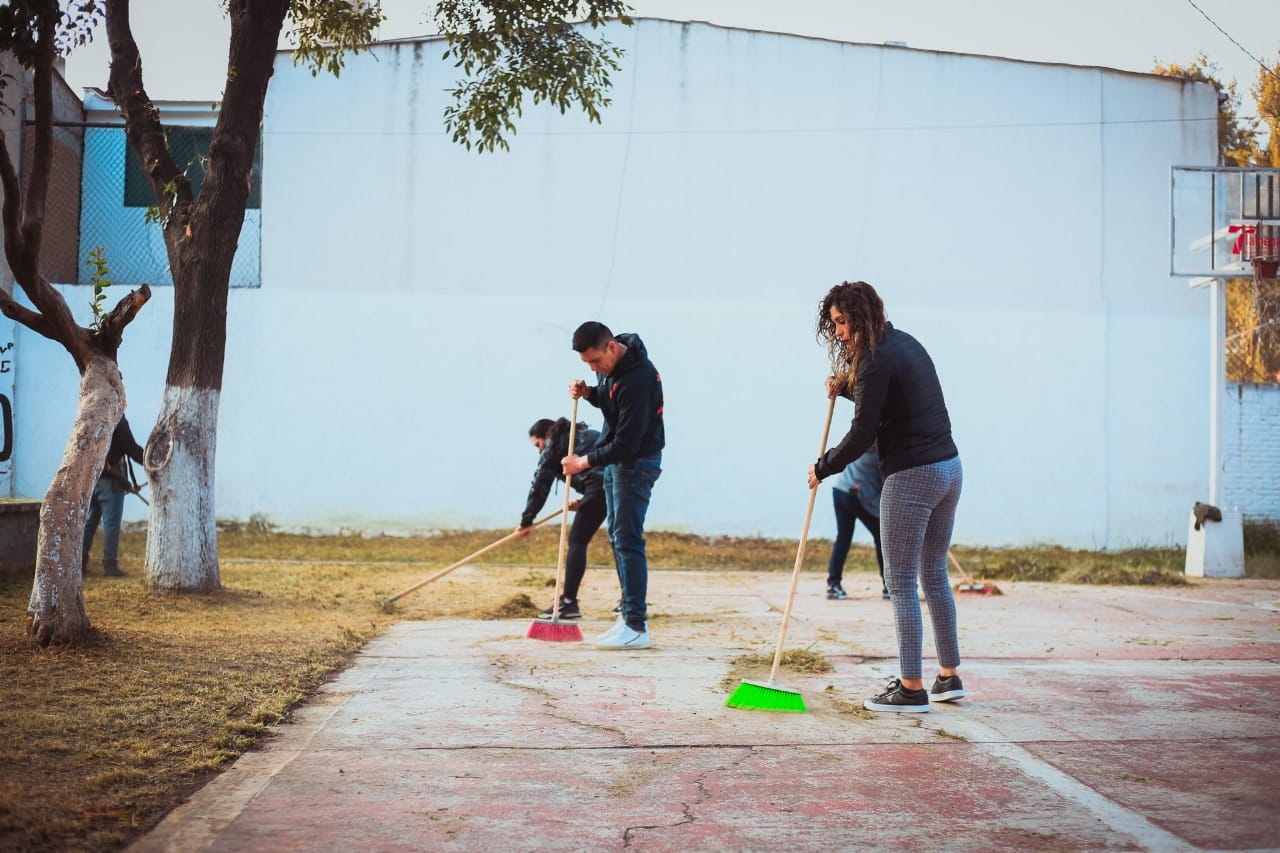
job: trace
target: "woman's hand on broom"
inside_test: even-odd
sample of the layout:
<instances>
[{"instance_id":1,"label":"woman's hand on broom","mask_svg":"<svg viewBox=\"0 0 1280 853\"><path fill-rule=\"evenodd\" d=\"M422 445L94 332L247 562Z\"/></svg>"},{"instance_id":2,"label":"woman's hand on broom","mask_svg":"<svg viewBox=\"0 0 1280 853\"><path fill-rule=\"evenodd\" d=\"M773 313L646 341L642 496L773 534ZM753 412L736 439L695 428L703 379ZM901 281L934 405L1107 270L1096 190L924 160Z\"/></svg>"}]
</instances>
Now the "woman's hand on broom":
<instances>
[{"instance_id":1,"label":"woman's hand on broom","mask_svg":"<svg viewBox=\"0 0 1280 853\"><path fill-rule=\"evenodd\" d=\"M816 474L816 463L809 466L807 474L808 485L811 490L817 488L820 482L820 481Z\"/></svg>"}]
</instances>

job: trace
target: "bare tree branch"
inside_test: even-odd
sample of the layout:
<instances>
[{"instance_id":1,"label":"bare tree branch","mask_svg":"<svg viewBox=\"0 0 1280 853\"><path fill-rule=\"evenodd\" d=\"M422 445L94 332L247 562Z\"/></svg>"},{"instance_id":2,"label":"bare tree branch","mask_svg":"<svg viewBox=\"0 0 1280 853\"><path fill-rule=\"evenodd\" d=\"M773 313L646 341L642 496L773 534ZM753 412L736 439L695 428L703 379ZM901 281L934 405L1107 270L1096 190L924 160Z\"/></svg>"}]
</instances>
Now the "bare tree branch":
<instances>
[{"instance_id":1,"label":"bare tree branch","mask_svg":"<svg viewBox=\"0 0 1280 853\"><path fill-rule=\"evenodd\" d=\"M217 222L230 238L232 252L251 185L244 177L252 172L252 160L261 130L262 110L269 81L274 69L275 46L290 6L289 0L260 0L254 4L240 0L228 4L232 28L228 62L230 70L209 153L209 161L200 197L195 203L193 217L201 222Z\"/></svg>"},{"instance_id":2,"label":"bare tree branch","mask_svg":"<svg viewBox=\"0 0 1280 853\"><path fill-rule=\"evenodd\" d=\"M49 323L43 315L29 309L15 301L8 293L0 288L0 313L12 319L50 339L62 343L53 324Z\"/></svg>"},{"instance_id":3,"label":"bare tree branch","mask_svg":"<svg viewBox=\"0 0 1280 853\"><path fill-rule=\"evenodd\" d=\"M113 309L104 316L98 328L97 335L99 349L110 358L115 359L122 338L124 329L135 317L151 296L151 289L145 284L121 299Z\"/></svg>"},{"instance_id":4,"label":"bare tree branch","mask_svg":"<svg viewBox=\"0 0 1280 853\"><path fill-rule=\"evenodd\" d=\"M19 227L20 208L22 196L20 182L8 152L6 135L0 130L0 183L3 187L4 196L2 213L5 236L5 254L11 270L16 276L22 276L19 269L26 260L25 246Z\"/></svg>"},{"instance_id":5,"label":"bare tree branch","mask_svg":"<svg viewBox=\"0 0 1280 853\"><path fill-rule=\"evenodd\" d=\"M190 181L177 166L169 152L158 111L146 93L142 78L141 56L131 30L128 0L107 0L105 17L108 39L112 57L109 76L108 93L124 114L126 125L126 134L153 189L162 218L168 219L167 235L185 233L193 199ZM170 261L175 282L181 275L170 244Z\"/></svg>"},{"instance_id":6,"label":"bare tree branch","mask_svg":"<svg viewBox=\"0 0 1280 853\"><path fill-rule=\"evenodd\" d=\"M54 46L58 14L45 14L40 19L33 74L34 79L33 94L35 110L34 144L31 170L28 177L21 229L24 253L33 270L41 249L47 194L52 162L52 79L55 50Z\"/></svg>"}]
</instances>

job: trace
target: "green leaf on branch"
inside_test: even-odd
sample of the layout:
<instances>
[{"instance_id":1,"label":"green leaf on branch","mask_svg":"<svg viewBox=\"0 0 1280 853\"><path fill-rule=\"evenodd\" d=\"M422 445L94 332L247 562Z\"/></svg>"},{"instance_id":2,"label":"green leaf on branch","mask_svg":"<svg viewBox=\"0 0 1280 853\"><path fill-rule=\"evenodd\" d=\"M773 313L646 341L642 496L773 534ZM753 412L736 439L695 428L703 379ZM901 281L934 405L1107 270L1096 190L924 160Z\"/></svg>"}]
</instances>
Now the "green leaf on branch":
<instances>
[{"instance_id":1,"label":"green leaf on branch","mask_svg":"<svg viewBox=\"0 0 1280 853\"><path fill-rule=\"evenodd\" d=\"M613 20L631 26L630 8L619 0L445 0L437 5L436 22L447 43L444 57L467 77L449 92L455 102L444 110L444 122L454 141L479 152L509 149L508 136L517 132L513 119L521 116L523 99L529 93L534 104L549 103L562 114L577 104L592 122L600 123L602 110L612 103L606 95L623 52L604 39L594 40L584 34L582 24L594 30Z\"/></svg>"},{"instance_id":2,"label":"green leaf on branch","mask_svg":"<svg viewBox=\"0 0 1280 853\"><path fill-rule=\"evenodd\" d=\"M90 271L90 276L93 286L93 298L90 304L93 318L90 328L97 331L105 314L104 305L106 297L105 290L111 283L108 277L109 271L103 246L98 246L89 252L86 264Z\"/></svg>"}]
</instances>

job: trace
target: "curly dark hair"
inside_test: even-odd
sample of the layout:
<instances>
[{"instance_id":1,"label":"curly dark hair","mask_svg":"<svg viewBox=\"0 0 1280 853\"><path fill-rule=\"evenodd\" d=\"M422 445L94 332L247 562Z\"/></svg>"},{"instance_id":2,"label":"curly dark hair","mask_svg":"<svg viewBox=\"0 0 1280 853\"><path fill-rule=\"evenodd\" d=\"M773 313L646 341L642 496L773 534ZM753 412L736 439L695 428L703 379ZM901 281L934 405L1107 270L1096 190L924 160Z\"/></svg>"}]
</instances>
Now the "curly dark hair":
<instances>
[{"instance_id":1,"label":"curly dark hair","mask_svg":"<svg viewBox=\"0 0 1280 853\"><path fill-rule=\"evenodd\" d=\"M850 282L846 281L831 288L821 302L816 327L816 339L826 346L831 360L832 372L839 386L852 392L860 359L865 355L874 353L885 331L886 319L883 302L873 287L864 281ZM848 346L836 335L836 327L829 314L833 307L846 318L854 332L852 343Z\"/></svg>"}]
</instances>

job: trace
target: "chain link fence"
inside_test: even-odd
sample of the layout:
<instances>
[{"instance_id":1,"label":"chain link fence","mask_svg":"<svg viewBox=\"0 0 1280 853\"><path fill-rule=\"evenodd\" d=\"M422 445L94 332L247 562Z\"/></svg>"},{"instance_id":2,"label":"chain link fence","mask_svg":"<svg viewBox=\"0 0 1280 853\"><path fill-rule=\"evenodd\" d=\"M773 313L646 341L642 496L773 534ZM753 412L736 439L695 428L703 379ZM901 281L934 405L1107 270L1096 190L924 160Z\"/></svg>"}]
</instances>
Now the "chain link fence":
<instances>
[{"instance_id":1,"label":"chain link fence","mask_svg":"<svg viewBox=\"0 0 1280 853\"><path fill-rule=\"evenodd\" d=\"M173 285L161 224L147 215L156 202L153 192L127 142L123 128L90 127L84 130L83 171L81 185L78 284L91 283L84 261L95 247L103 247L109 267L112 284L131 287L143 284L154 286ZM254 184L232 267L230 281L232 287L260 287L261 252L260 153L255 157ZM180 169L184 169L197 195L203 178L211 127L166 127L170 149Z\"/></svg>"},{"instance_id":2,"label":"chain link fence","mask_svg":"<svg viewBox=\"0 0 1280 853\"><path fill-rule=\"evenodd\" d=\"M1280 279L1239 278L1227 280L1226 375L1227 381L1246 383L1280 383Z\"/></svg>"}]
</instances>

